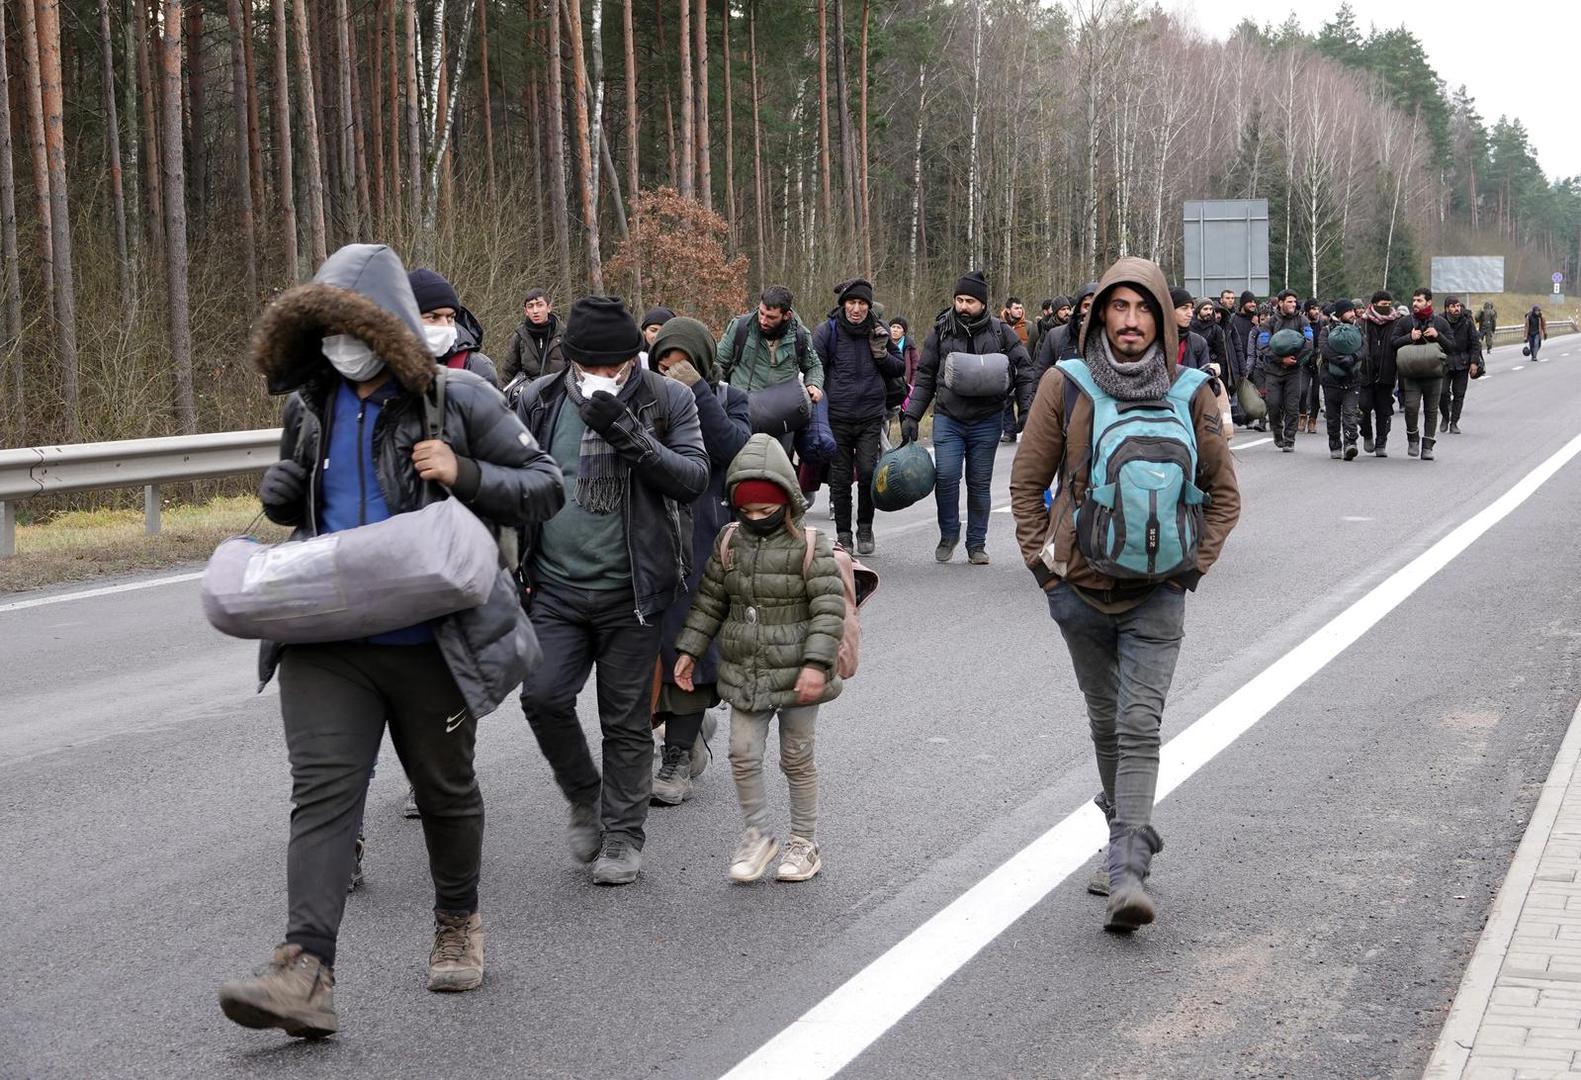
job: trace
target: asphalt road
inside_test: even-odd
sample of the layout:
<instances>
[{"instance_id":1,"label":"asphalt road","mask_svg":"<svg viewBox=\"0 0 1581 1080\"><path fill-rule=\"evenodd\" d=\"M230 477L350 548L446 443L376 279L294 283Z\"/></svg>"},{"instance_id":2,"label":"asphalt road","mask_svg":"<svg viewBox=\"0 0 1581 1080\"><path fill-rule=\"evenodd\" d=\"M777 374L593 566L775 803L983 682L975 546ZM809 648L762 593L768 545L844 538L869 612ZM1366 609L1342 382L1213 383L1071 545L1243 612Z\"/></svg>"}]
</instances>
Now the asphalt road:
<instances>
[{"instance_id":1,"label":"asphalt road","mask_svg":"<svg viewBox=\"0 0 1581 1080\"><path fill-rule=\"evenodd\" d=\"M423 991L431 904L419 825L399 817L405 784L388 750L369 801L368 885L349 902L337 970L341 1036L313 1045L231 1026L216 1008L217 983L260 962L282 934L288 778L275 694L255 694L254 650L206 627L193 581L7 610L24 596L0 597L0 948L13 965L0 984L0 1075L28 1077L719 1077L1092 795L1096 781L1079 694L1047 609L1017 557L1008 513L994 515L988 568L934 565L931 503L879 521L881 592L865 612L862 671L820 723L824 873L809 884L732 887L724 874L740 821L723 753L685 806L653 810L642 878L627 889L597 890L563 852L564 806L514 702L483 723L478 762L488 808L483 905L489 934L487 983L478 993L441 997ZM847 1066L843 1077L1362 1077L1419 1075L1581 689L1580 462L1572 462L1161 803L1156 821L1168 844L1154 866L1161 921L1128 940L1101 932L1102 901L1084 893L1085 867L1042 900ZM1401 418L1391 459L1331 462L1321 435L1283 456L1253 434L1237 436L1244 515L1218 566L1188 603L1188 632L1166 718L1166 738L1194 721L1515 484L1581 431L1581 338L1557 338L1535 368L1501 347L1490 379L1473 385L1462 436L1444 436L1432 464L1406 458ZM1002 450L994 505L1003 507L1012 448ZM774 807L783 822L787 797L772 770Z\"/></svg>"}]
</instances>

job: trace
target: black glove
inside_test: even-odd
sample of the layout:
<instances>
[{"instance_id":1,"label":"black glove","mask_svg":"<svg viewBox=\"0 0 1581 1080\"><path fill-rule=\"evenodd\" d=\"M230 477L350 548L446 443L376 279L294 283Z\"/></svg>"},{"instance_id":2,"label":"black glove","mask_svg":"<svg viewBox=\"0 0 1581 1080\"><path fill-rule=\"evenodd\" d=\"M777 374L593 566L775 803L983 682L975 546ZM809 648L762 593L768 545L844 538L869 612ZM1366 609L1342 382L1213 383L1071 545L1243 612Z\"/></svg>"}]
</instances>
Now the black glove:
<instances>
[{"instance_id":1,"label":"black glove","mask_svg":"<svg viewBox=\"0 0 1581 1080\"><path fill-rule=\"evenodd\" d=\"M590 428L602 435L606 435L609 431L620 419L628 414L627 409L612 395L605 391L598 391L584 401L579 410L583 422Z\"/></svg>"},{"instance_id":2,"label":"black glove","mask_svg":"<svg viewBox=\"0 0 1581 1080\"><path fill-rule=\"evenodd\" d=\"M917 442L919 435L919 421L908 415L901 419L901 431L902 443Z\"/></svg>"},{"instance_id":3,"label":"black glove","mask_svg":"<svg viewBox=\"0 0 1581 1080\"><path fill-rule=\"evenodd\" d=\"M294 509L303 500L306 488L307 470L296 461L286 459L277 462L266 470L259 487L259 498L264 507L285 510Z\"/></svg>"}]
</instances>

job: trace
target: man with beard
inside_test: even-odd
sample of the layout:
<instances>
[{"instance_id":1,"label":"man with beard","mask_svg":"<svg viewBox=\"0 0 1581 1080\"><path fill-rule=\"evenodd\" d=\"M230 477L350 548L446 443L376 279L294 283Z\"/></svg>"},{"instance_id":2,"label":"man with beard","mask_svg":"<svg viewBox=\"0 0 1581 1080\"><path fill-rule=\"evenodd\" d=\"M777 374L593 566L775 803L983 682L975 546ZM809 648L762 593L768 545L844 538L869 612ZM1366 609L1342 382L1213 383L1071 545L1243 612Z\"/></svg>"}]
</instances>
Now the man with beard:
<instances>
[{"instance_id":1,"label":"man with beard","mask_svg":"<svg viewBox=\"0 0 1581 1080\"><path fill-rule=\"evenodd\" d=\"M1381 458L1387 458L1386 446L1392 422L1396 376L1395 350L1393 344L1394 324L1397 318L1389 290L1378 290L1372 296L1370 304L1359 320L1363 331L1364 344L1359 391L1360 414L1359 425L1363 441L1363 451Z\"/></svg>"},{"instance_id":2,"label":"man with beard","mask_svg":"<svg viewBox=\"0 0 1581 1080\"><path fill-rule=\"evenodd\" d=\"M1239 515L1240 497L1215 395L1203 380L1182 403L1176 384L1201 377L1170 362L1178 346L1163 273L1154 263L1124 257L1105 273L1080 346L1083 359L1063 362L1040 384L1010 479L1012 507L1022 558L1042 589L1066 645L1085 701L1102 789L1097 801L1110 823L1103 879L1093 884L1109 896L1104 925L1110 931L1129 932L1154 920L1156 906L1144 887L1162 840L1152 823L1159 763L1161 719L1184 632L1185 596L1214 564ZM1185 478L1209 496L1197 524L1195 552L1180 551L1180 569L1164 577L1143 577L1116 565L1107 572L1095 568L1091 547L1078 536L1077 517L1095 511L1089 492L1100 394L1107 409L1168 399L1171 413L1189 412L1193 473ZM1105 445L1116 452L1111 463L1158 437L1136 436ZM1043 496L1058 481L1053 505L1046 508ZM1159 506L1159 517L1176 518L1167 507Z\"/></svg>"},{"instance_id":3,"label":"man with beard","mask_svg":"<svg viewBox=\"0 0 1581 1080\"><path fill-rule=\"evenodd\" d=\"M936 496L940 540L935 553L936 561L948 564L960 540L959 494L963 465L968 490L966 544L970 565L989 565L990 559L986 550L994 459L1005 399L1015 395L1025 416L1036 387L1026 350L1014 333L987 311L988 285L982 271L971 271L957 280L951 306L939 315L925 342L915 384L902 419L902 440L916 441L921 420L931 403L935 405L933 436L937 469ZM949 375L950 357L957 353L983 361L975 383L964 377L952 385Z\"/></svg>"},{"instance_id":4,"label":"man with beard","mask_svg":"<svg viewBox=\"0 0 1581 1080\"><path fill-rule=\"evenodd\" d=\"M1211 373L1216 377L1227 378L1229 373L1226 336L1217 316L1220 309L1216 303L1208 298L1198 302L1189 326L1190 330L1204 339L1208 347L1210 362L1214 369Z\"/></svg>"},{"instance_id":5,"label":"man with beard","mask_svg":"<svg viewBox=\"0 0 1581 1080\"><path fill-rule=\"evenodd\" d=\"M897 343L893 342L887 324L873 315L873 284L858 277L836 286L837 306L814 336L815 348L823 360L829 407L829 420L837 449L830 467L829 483L839 545L847 551L871 556L875 550L872 481L880 451L881 430L885 422L886 379L903 376L906 365ZM853 546L851 481L854 472L858 485L856 533Z\"/></svg>"},{"instance_id":6,"label":"man with beard","mask_svg":"<svg viewBox=\"0 0 1581 1080\"><path fill-rule=\"evenodd\" d=\"M811 344L810 334L794 313L792 292L783 286L771 285L762 290L757 310L732 318L716 346L716 361L722 381L749 393L796 379L800 374L814 403L822 398L824 375L821 359Z\"/></svg>"},{"instance_id":7,"label":"man with beard","mask_svg":"<svg viewBox=\"0 0 1581 1080\"><path fill-rule=\"evenodd\" d=\"M1012 296L1007 299L1000 315L1001 320L1017 337L1030 357L1033 344L1029 326L1026 320L1024 304L1019 297ZM1003 432L1001 441L1007 444L1015 444L1020 425L1017 419L1015 402L1013 398L1006 401L1003 419Z\"/></svg>"},{"instance_id":8,"label":"man with beard","mask_svg":"<svg viewBox=\"0 0 1581 1080\"><path fill-rule=\"evenodd\" d=\"M1432 375L1407 375L1400 371L1401 401L1406 423L1409 456L1433 461L1439 401L1443 391L1444 369L1442 359ZM1451 332L1445 320L1434 312L1432 290L1420 286L1412 295L1410 316L1397 322L1393 338L1397 361L1399 349L1412 345L1435 345L1444 350Z\"/></svg>"},{"instance_id":9,"label":"man with beard","mask_svg":"<svg viewBox=\"0 0 1581 1080\"><path fill-rule=\"evenodd\" d=\"M1276 307L1271 316L1262 326L1259 335L1258 361L1263 395L1267 399L1270 425L1273 429L1276 446L1286 452L1293 452L1300 406L1300 367L1312 349L1312 330L1298 310L1299 299L1294 291L1285 288L1276 299ZM1303 347L1294 355L1275 355L1273 337L1282 331L1290 331L1305 339ZM1262 342L1266 333L1267 343Z\"/></svg>"},{"instance_id":10,"label":"man with beard","mask_svg":"<svg viewBox=\"0 0 1581 1080\"><path fill-rule=\"evenodd\" d=\"M1452 434L1460 434L1459 422L1470 378L1476 377L1483 362L1481 340L1471 316L1466 312L1459 298L1451 296L1446 301L1445 321L1449 329L1449 334L1444 341L1447 373L1439 404L1441 428Z\"/></svg>"},{"instance_id":11,"label":"man with beard","mask_svg":"<svg viewBox=\"0 0 1581 1080\"><path fill-rule=\"evenodd\" d=\"M1232 370L1231 375L1230 397L1238 412L1239 408L1237 391L1242 381L1251 376L1255 365L1255 355L1252 351L1252 340L1257 331L1257 317L1258 303L1255 294L1248 290L1241 293L1236 306L1230 309L1233 313L1227 318L1226 333ZM1260 419L1256 424L1256 431L1266 430L1266 422Z\"/></svg>"},{"instance_id":12,"label":"man with beard","mask_svg":"<svg viewBox=\"0 0 1581 1080\"><path fill-rule=\"evenodd\" d=\"M1089 312L1097 283L1091 282L1083 286L1073 299L1066 322L1055 328L1040 344L1033 367L1034 385L1050 367L1062 359L1078 356L1078 342L1082 324Z\"/></svg>"}]
</instances>

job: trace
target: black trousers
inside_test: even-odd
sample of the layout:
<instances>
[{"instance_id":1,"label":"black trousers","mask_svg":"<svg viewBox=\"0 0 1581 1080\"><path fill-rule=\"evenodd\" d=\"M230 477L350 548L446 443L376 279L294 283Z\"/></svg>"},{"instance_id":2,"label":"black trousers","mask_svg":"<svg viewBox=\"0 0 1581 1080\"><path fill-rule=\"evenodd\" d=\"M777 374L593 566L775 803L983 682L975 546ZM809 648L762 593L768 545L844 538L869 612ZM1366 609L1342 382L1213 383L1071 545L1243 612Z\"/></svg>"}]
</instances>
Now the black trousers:
<instances>
[{"instance_id":1,"label":"black trousers","mask_svg":"<svg viewBox=\"0 0 1581 1080\"><path fill-rule=\"evenodd\" d=\"M291 832L287 856L289 913L286 940L333 963L370 775L386 727L415 793L427 848L437 911L476 912L485 811L472 764L477 726L436 644L401 646L335 643L288 646L280 664L281 708L292 775Z\"/></svg>"},{"instance_id":2,"label":"black trousers","mask_svg":"<svg viewBox=\"0 0 1581 1080\"><path fill-rule=\"evenodd\" d=\"M1264 369L1262 375L1268 411L1268 420L1277 442L1281 444L1293 444L1297 429L1300 404L1302 374L1297 367L1293 366L1280 370Z\"/></svg>"},{"instance_id":3,"label":"black trousers","mask_svg":"<svg viewBox=\"0 0 1581 1080\"><path fill-rule=\"evenodd\" d=\"M1329 447L1331 451L1356 444L1358 436L1359 392L1356 386L1343 387L1331 385L1323 385L1323 392Z\"/></svg>"},{"instance_id":4,"label":"black trousers","mask_svg":"<svg viewBox=\"0 0 1581 1080\"><path fill-rule=\"evenodd\" d=\"M1439 409L1445 423L1458 422L1462 414L1463 405L1469 383L1470 374L1469 368L1456 371L1450 371L1445 378L1444 388L1440 396Z\"/></svg>"},{"instance_id":5,"label":"black trousers","mask_svg":"<svg viewBox=\"0 0 1581 1080\"><path fill-rule=\"evenodd\" d=\"M884 422L882 416L867 420L853 421L830 420L837 450L830 467L829 483L837 533L850 533L852 529L852 505L851 480L854 471L858 487L856 523L863 528L871 527L875 514L872 498L872 481L880 452L880 432Z\"/></svg>"},{"instance_id":6,"label":"black trousers","mask_svg":"<svg viewBox=\"0 0 1581 1080\"><path fill-rule=\"evenodd\" d=\"M599 803L603 833L621 836L642 847L652 785L652 688L661 641L660 618L652 617L645 626L637 617L631 589L588 590L542 581L534 592L530 617L545 659L522 687L521 702L526 717L565 797L572 803ZM597 706L602 734L602 776L594 763L576 711L576 698L596 668Z\"/></svg>"},{"instance_id":7,"label":"black trousers","mask_svg":"<svg viewBox=\"0 0 1581 1080\"><path fill-rule=\"evenodd\" d=\"M1317 371L1303 367L1301 371L1300 393L1299 402L1301 415L1316 417L1321 414L1322 408L1320 400L1319 379Z\"/></svg>"},{"instance_id":8,"label":"black trousers","mask_svg":"<svg viewBox=\"0 0 1581 1080\"><path fill-rule=\"evenodd\" d=\"M1376 430L1376 444L1380 449L1386 446L1391 427L1394 404L1393 387L1387 384L1364 384L1359 389L1360 412L1359 421L1360 431L1364 439L1374 439Z\"/></svg>"}]
</instances>

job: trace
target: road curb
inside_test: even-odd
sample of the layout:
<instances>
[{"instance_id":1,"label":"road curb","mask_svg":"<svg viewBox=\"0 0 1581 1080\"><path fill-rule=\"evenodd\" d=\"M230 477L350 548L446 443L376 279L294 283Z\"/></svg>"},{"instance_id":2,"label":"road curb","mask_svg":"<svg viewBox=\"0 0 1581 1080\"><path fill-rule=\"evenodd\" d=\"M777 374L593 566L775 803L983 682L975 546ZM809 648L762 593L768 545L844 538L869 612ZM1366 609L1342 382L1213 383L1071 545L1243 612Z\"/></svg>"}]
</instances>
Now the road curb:
<instances>
[{"instance_id":1,"label":"road curb","mask_svg":"<svg viewBox=\"0 0 1581 1080\"><path fill-rule=\"evenodd\" d=\"M1487 921L1453 1001L1436 1046L1423 1075L1425 1080L1460 1080L1469 1061L1474 1044L1557 817L1581 761L1581 702L1577 705L1523 837L1492 906Z\"/></svg>"}]
</instances>

